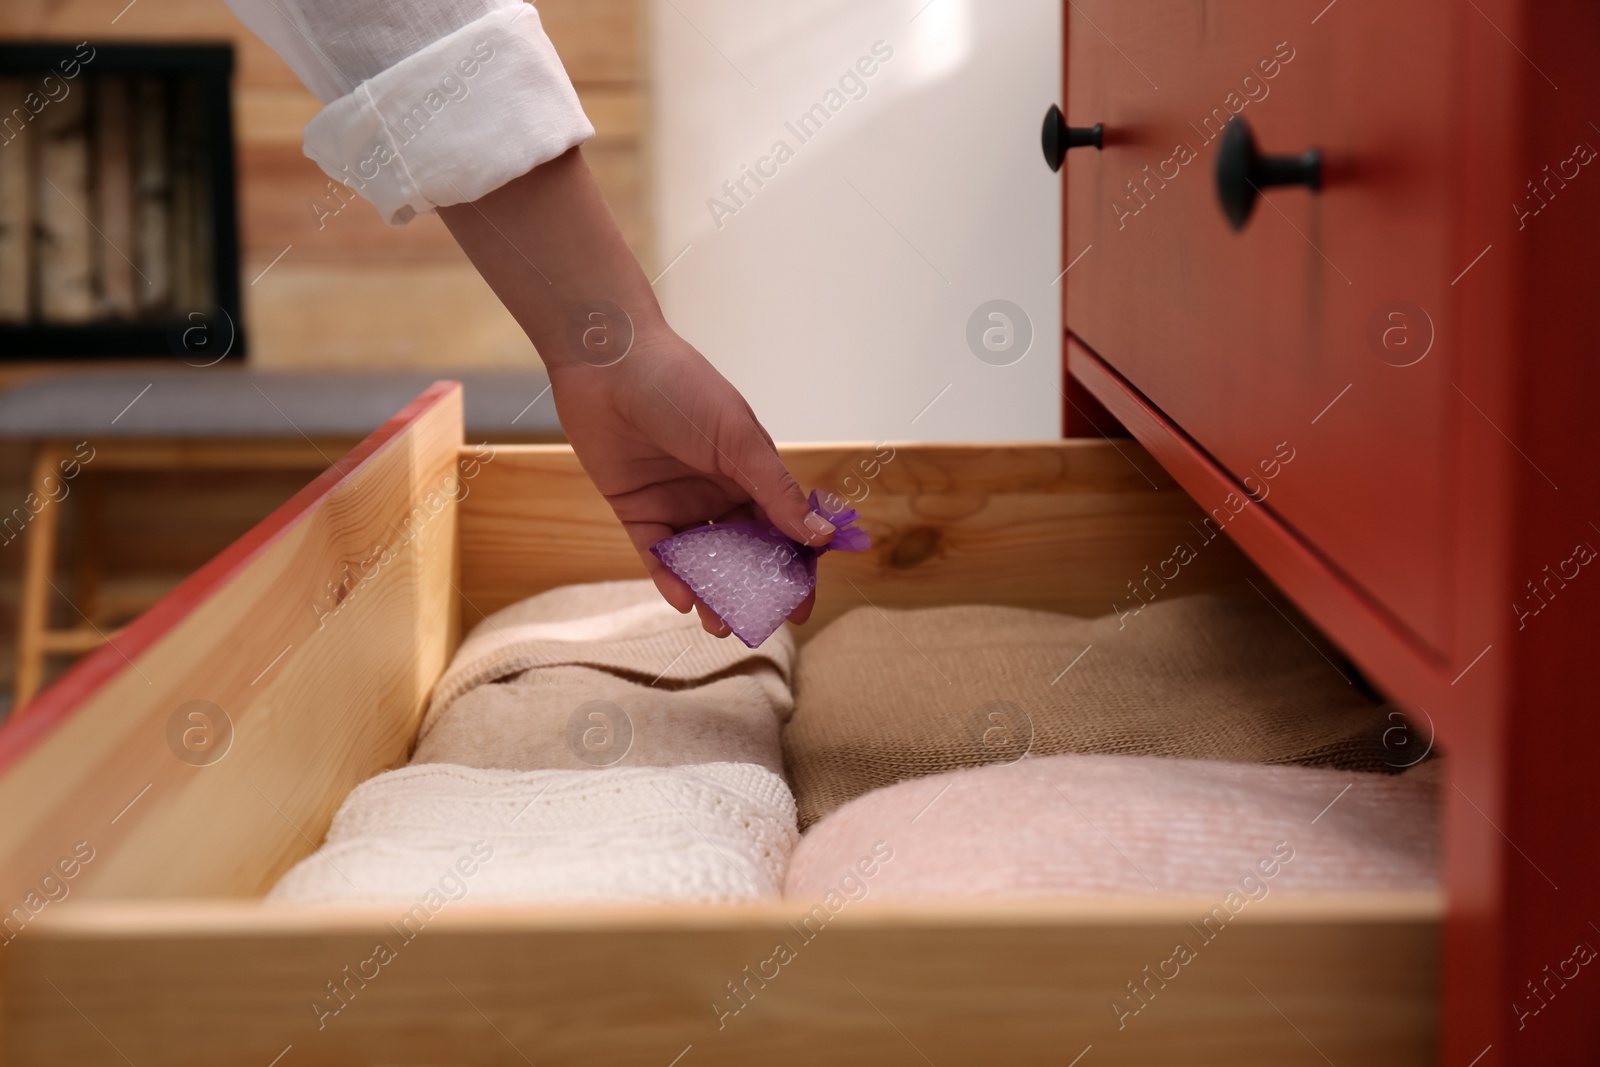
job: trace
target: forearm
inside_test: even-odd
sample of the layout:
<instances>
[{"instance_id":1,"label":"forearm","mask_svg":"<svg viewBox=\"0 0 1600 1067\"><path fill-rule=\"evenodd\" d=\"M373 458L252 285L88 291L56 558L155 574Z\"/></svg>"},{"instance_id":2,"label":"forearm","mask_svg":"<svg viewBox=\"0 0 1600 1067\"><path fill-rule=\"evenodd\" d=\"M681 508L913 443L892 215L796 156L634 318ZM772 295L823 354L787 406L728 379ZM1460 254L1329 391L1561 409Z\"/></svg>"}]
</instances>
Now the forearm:
<instances>
[{"instance_id":1,"label":"forearm","mask_svg":"<svg viewBox=\"0 0 1600 1067\"><path fill-rule=\"evenodd\" d=\"M573 351L568 338L569 322L583 305L604 300L624 309L639 336L653 336L668 329L648 280L628 246L579 149L575 148L471 203L439 208L438 213L467 255L535 345L548 368L557 371L581 360L583 354Z\"/></svg>"}]
</instances>

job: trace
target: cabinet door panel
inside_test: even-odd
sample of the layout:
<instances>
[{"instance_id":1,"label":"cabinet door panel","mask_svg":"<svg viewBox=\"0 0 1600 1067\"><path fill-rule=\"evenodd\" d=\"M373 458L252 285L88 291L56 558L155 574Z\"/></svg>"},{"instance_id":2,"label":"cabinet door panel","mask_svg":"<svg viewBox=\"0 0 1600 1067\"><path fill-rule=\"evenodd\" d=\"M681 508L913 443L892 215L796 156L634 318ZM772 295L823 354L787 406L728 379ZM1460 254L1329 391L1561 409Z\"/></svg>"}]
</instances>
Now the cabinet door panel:
<instances>
[{"instance_id":1,"label":"cabinet door panel","mask_svg":"<svg viewBox=\"0 0 1600 1067\"><path fill-rule=\"evenodd\" d=\"M1465 402L1451 381L1451 283L1473 254L1451 247L1453 134L1450 102L1455 12L1441 4L1333 5L1320 15L1262 0L1146 6L1106 0L1078 0L1068 7L1067 117L1075 125L1106 124L1105 149L1073 149L1067 159L1067 259L1088 251L1067 277L1067 326L1280 516L1416 634L1442 650L1449 645L1447 482L1447 425ZM1262 154L1292 155L1314 146L1323 153L1324 188L1264 187L1245 226L1233 231L1218 203L1215 172L1224 124L1236 114L1248 122Z\"/></svg>"}]
</instances>

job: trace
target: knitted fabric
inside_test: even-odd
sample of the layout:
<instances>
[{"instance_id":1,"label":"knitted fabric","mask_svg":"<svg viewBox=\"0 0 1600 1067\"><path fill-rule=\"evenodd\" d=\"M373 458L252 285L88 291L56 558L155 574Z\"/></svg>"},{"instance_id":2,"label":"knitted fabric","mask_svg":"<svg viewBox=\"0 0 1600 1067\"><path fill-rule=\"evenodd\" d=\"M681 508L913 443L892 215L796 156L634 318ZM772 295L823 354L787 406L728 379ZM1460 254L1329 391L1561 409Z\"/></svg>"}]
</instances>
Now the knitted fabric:
<instances>
[{"instance_id":1,"label":"knitted fabric","mask_svg":"<svg viewBox=\"0 0 1600 1067\"><path fill-rule=\"evenodd\" d=\"M442 881L469 901L732 902L776 896L796 839L793 800L782 778L763 768L744 764L715 763L675 768L610 768L597 770L509 772L436 764L407 767L373 777L352 791L334 817L322 848L293 867L270 892L268 900L300 902L411 902L439 889ZM472 874L449 877L464 857L474 857Z\"/></svg>"},{"instance_id":2,"label":"knitted fabric","mask_svg":"<svg viewBox=\"0 0 1600 1067\"><path fill-rule=\"evenodd\" d=\"M694 683L749 662L767 662L788 682L795 648L787 633L757 651L706 634L694 613L680 614L665 602L648 579L564 586L518 602L487 617L471 631L435 687L428 715L432 717L469 689L543 666L578 665L600 668L645 681Z\"/></svg>"},{"instance_id":3,"label":"knitted fabric","mask_svg":"<svg viewBox=\"0 0 1600 1067\"><path fill-rule=\"evenodd\" d=\"M525 600L490 616L471 633L436 686L412 761L519 770L614 766L664 766L717 762L755 763L781 774L778 729L794 707L789 682L795 649L788 632L778 632L759 651L705 634L696 615L675 612L647 580L563 587Z\"/></svg>"},{"instance_id":4,"label":"knitted fabric","mask_svg":"<svg viewBox=\"0 0 1600 1067\"><path fill-rule=\"evenodd\" d=\"M1008 607L960 606L912 610L859 608L832 623L803 648L796 674L796 708L783 733L784 762L796 792L802 830L856 796L907 779L1036 755L1111 753L1267 763L1295 763L1391 773L1410 760L1383 747L1393 720L1366 698L1272 606L1264 602L1208 595L1157 600L1135 614L1086 619Z\"/></svg>"},{"instance_id":5,"label":"knitted fabric","mask_svg":"<svg viewBox=\"0 0 1600 1067\"><path fill-rule=\"evenodd\" d=\"M964 770L901 783L852 800L810 829L795 852L784 894L807 900L831 888L878 841L894 850L870 884L873 899L953 897L1021 897L1137 893L1262 893L1258 886L1295 892L1424 889L1437 887L1440 851L1438 787L1426 774L1381 775L1319 768L1107 755L1063 755Z\"/></svg>"}]
</instances>

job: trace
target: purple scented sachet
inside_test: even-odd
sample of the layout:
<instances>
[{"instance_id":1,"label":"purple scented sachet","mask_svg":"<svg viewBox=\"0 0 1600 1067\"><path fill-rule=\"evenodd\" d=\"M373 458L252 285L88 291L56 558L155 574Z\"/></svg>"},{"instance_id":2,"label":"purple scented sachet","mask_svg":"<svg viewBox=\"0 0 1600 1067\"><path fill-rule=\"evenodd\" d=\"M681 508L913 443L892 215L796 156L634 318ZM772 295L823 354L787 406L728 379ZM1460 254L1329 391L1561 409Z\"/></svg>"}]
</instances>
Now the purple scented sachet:
<instances>
[{"instance_id":1,"label":"purple scented sachet","mask_svg":"<svg viewBox=\"0 0 1600 1067\"><path fill-rule=\"evenodd\" d=\"M734 522L695 527L661 540L651 547L652 553L677 577L746 645L755 649L771 636L816 587L816 559L827 550L858 552L871 547L868 533L853 525L859 516L853 508L832 509L814 490L808 499L811 509L837 527L832 539L816 549L789 538L770 523Z\"/></svg>"}]
</instances>

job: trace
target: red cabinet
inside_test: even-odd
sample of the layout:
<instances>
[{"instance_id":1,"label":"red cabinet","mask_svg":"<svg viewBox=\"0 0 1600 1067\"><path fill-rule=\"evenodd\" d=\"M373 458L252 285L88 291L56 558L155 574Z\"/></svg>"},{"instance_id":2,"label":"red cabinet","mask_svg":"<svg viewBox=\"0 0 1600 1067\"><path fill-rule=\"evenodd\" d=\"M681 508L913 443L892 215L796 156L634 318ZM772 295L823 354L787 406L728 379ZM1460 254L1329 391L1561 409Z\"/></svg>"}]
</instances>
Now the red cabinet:
<instances>
[{"instance_id":1,"label":"red cabinet","mask_svg":"<svg viewBox=\"0 0 1600 1067\"><path fill-rule=\"evenodd\" d=\"M1068 255L1088 250L1067 278L1071 329L1278 515L1426 642L1445 651L1451 643L1448 565L1452 543L1446 505L1455 331L1453 278L1466 262L1452 240L1454 148L1450 124L1454 26L1468 6L1336 4L1316 21L1271 1L1163 5L1161 13L1115 0L1080 0L1067 67L1071 118L1107 126L1105 150L1071 152L1067 164ZM1219 208L1215 177L1224 126L1236 116L1249 124L1262 152L1292 154L1317 145L1324 155L1322 191L1264 187L1245 227L1236 233Z\"/></svg>"},{"instance_id":2,"label":"red cabinet","mask_svg":"<svg viewBox=\"0 0 1600 1067\"><path fill-rule=\"evenodd\" d=\"M1600 557L1600 303L1600 6L1589 0L1342 0L1139 3L1076 0L1065 6L1065 118L1076 127L1103 123L1103 148L1072 148L1064 168L1064 318L1071 383L1113 413L1377 686L1407 707L1447 755L1443 1065L1600 1064L1600 977L1576 962L1600 949L1600 797L1592 764L1600 747L1600 574L1585 561ZM1218 199L1216 127L1238 115L1268 156L1321 150L1321 189L1267 186L1242 229L1232 228Z\"/></svg>"}]
</instances>

